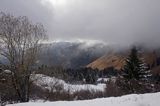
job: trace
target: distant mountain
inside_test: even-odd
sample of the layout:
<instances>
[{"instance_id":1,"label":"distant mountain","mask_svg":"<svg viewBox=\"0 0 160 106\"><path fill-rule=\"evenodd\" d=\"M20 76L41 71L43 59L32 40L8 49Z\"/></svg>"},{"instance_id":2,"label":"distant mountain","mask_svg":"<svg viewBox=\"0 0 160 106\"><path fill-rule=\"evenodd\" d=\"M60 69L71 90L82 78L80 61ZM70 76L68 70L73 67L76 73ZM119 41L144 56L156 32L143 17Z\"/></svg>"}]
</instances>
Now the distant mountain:
<instances>
[{"instance_id":1,"label":"distant mountain","mask_svg":"<svg viewBox=\"0 0 160 106\"><path fill-rule=\"evenodd\" d=\"M102 43L97 43L89 45L87 42L56 42L52 43L44 44L44 46L42 52L41 51L39 58L40 56L39 64L42 64L56 66L62 66L66 68L75 68L84 67L91 62L100 57L104 54L107 53L108 49L109 49L108 46L107 46Z\"/></svg>"}]
</instances>

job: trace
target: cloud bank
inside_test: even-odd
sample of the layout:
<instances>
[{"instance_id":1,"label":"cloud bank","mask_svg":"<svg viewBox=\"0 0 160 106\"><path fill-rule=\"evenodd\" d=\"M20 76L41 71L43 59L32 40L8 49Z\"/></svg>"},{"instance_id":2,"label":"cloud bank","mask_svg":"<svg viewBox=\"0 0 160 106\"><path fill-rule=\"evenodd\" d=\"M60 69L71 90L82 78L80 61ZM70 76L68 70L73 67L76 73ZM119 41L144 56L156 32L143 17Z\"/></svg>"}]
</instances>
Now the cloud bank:
<instances>
[{"instance_id":1,"label":"cloud bank","mask_svg":"<svg viewBox=\"0 0 160 106\"><path fill-rule=\"evenodd\" d=\"M89 39L90 40L98 40L109 43L125 45L129 45L135 43L141 43L154 46L160 44L159 40L160 40L160 0L0 0L0 11L8 12L17 15L24 15L29 17L32 21L37 22L41 22L46 28L50 37L50 39L55 40L61 39L62 40Z\"/></svg>"}]
</instances>

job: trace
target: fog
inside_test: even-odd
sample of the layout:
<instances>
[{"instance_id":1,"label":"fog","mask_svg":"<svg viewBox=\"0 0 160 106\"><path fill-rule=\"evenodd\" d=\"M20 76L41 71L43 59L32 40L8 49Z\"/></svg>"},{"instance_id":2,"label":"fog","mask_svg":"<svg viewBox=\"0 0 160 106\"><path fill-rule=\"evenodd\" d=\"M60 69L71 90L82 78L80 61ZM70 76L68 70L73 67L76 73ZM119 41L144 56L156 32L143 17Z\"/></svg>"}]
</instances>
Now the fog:
<instances>
[{"instance_id":1,"label":"fog","mask_svg":"<svg viewBox=\"0 0 160 106\"><path fill-rule=\"evenodd\" d=\"M0 0L0 11L7 12L5 13L10 13L17 16L28 16L30 20L34 22L38 22L42 23L45 27L51 40L71 40L73 41L78 39L83 40L89 40L106 42L107 44L130 45L135 43L138 44L142 44L147 45L152 47L156 47L160 45L160 0Z\"/></svg>"}]
</instances>

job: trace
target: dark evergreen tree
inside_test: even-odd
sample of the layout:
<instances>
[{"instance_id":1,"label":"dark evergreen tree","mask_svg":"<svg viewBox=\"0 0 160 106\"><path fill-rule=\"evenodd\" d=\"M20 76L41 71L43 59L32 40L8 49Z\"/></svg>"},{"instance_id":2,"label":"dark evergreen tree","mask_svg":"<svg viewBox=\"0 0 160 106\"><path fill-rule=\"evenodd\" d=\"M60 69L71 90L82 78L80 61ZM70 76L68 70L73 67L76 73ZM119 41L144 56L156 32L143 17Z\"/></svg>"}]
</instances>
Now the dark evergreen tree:
<instances>
[{"instance_id":1,"label":"dark evergreen tree","mask_svg":"<svg viewBox=\"0 0 160 106\"><path fill-rule=\"evenodd\" d=\"M147 67L145 66L148 66L144 63L143 62L138 56L138 51L136 47L133 47L131 50L131 52L129 56L126 60L126 63L123 70L124 72L124 76L123 74L124 78L125 78L129 80L132 79L140 80L141 79L146 79L149 75L149 71L147 71Z\"/></svg>"}]
</instances>

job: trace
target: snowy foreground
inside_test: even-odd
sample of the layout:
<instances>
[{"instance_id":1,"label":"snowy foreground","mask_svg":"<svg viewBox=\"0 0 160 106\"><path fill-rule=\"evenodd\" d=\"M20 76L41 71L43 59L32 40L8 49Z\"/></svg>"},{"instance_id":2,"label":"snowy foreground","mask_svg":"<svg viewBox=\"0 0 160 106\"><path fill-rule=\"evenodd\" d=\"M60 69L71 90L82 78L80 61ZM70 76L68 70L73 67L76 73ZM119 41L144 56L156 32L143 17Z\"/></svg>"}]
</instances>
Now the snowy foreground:
<instances>
[{"instance_id":1,"label":"snowy foreground","mask_svg":"<svg viewBox=\"0 0 160 106\"><path fill-rule=\"evenodd\" d=\"M26 103L22 104L8 105L9 106L160 106L160 93L155 93L151 94L143 94L139 95L135 94L119 97L104 98L100 99L89 100L79 101L65 101L53 102L37 103Z\"/></svg>"},{"instance_id":2,"label":"snowy foreground","mask_svg":"<svg viewBox=\"0 0 160 106\"><path fill-rule=\"evenodd\" d=\"M85 90L96 91L101 91L103 92L105 90L106 86L105 84L101 84L95 85L91 84L75 85L67 83L64 81L60 79L58 79L54 77L50 77L45 75L40 74L36 74L31 76L33 77L31 78L37 86L41 87L42 89L46 89L50 90L52 87L56 88L56 86L60 85L62 88L62 90L72 93L76 92L77 91ZM53 89L53 92L57 90L55 89Z\"/></svg>"}]
</instances>

